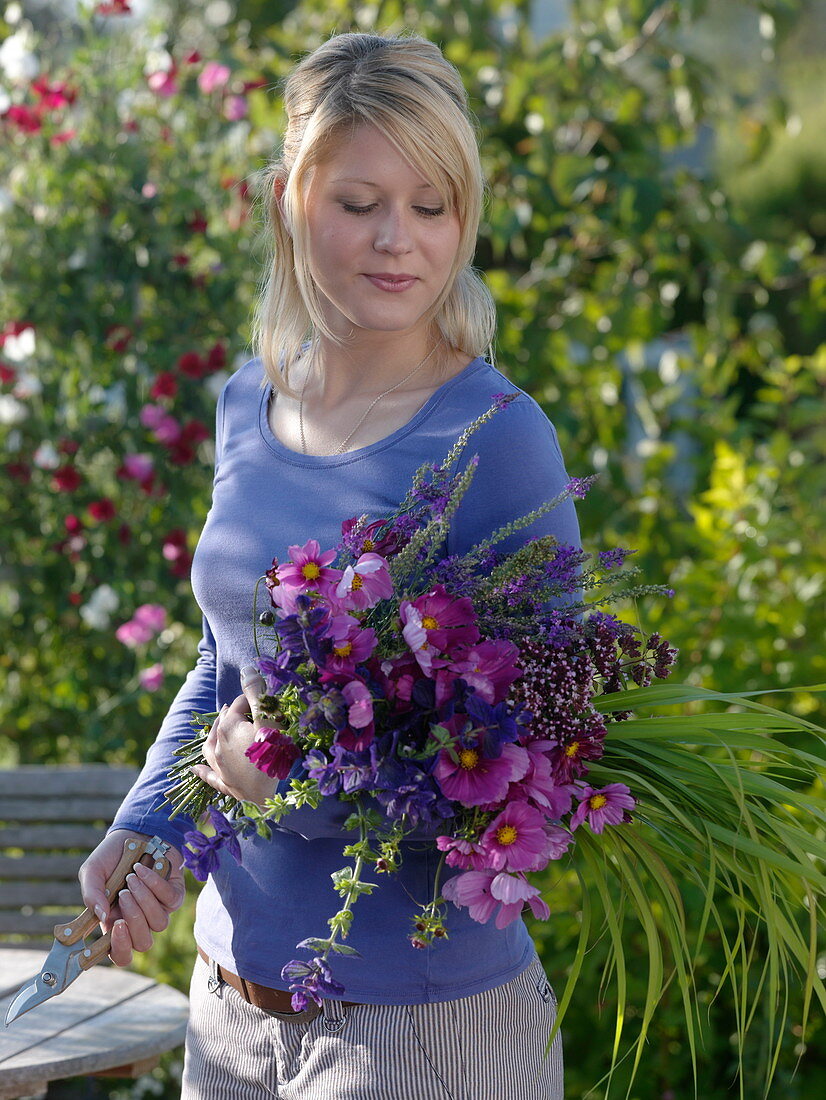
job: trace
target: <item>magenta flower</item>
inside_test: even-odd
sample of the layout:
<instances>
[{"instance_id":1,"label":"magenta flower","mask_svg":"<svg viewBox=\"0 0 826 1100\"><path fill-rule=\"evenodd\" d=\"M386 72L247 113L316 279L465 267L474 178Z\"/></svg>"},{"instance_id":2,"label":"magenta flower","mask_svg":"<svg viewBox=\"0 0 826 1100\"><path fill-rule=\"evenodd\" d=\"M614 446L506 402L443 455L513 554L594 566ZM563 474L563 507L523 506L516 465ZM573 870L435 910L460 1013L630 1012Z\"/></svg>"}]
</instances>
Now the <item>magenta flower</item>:
<instances>
[{"instance_id":1,"label":"magenta flower","mask_svg":"<svg viewBox=\"0 0 826 1100\"><path fill-rule=\"evenodd\" d=\"M421 669L427 676L433 671L433 658L438 655L438 651L429 643L426 629L423 624L422 617L418 609L404 600L400 606L401 618L403 625L402 633L405 641Z\"/></svg>"},{"instance_id":2,"label":"magenta flower","mask_svg":"<svg viewBox=\"0 0 826 1100\"><path fill-rule=\"evenodd\" d=\"M293 764L300 754L299 748L288 736L278 729L264 726L258 730L254 742L245 750L245 755L257 768L274 779L287 779Z\"/></svg>"},{"instance_id":3,"label":"magenta flower","mask_svg":"<svg viewBox=\"0 0 826 1100\"><path fill-rule=\"evenodd\" d=\"M153 665L141 670L138 675L140 684L143 689L150 692L155 692L162 686L164 678L164 669L162 664L157 663Z\"/></svg>"},{"instance_id":4,"label":"magenta flower","mask_svg":"<svg viewBox=\"0 0 826 1100\"><path fill-rule=\"evenodd\" d=\"M529 760L527 752L523 747L505 743L499 758L490 758L483 755L478 744L472 746L459 744L454 748L458 760L453 760L447 750L441 750L432 773L445 796L466 806L474 806L500 802L505 798L510 783L523 777L528 770Z\"/></svg>"},{"instance_id":5,"label":"magenta flower","mask_svg":"<svg viewBox=\"0 0 826 1100\"><path fill-rule=\"evenodd\" d=\"M376 553L366 553L359 558L355 565L347 565L335 591L335 597L348 609L365 609L373 606L381 600L390 597L393 593L393 586L385 559Z\"/></svg>"},{"instance_id":6,"label":"magenta flower","mask_svg":"<svg viewBox=\"0 0 826 1100\"><path fill-rule=\"evenodd\" d=\"M326 631L325 636L332 639L333 645L332 653L325 660L325 670L337 673L352 673L356 664L363 662L371 655L377 643L377 637L373 628L363 628L360 622L352 616L345 614L333 616Z\"/></svg>"},{"instance_id":7,"label":"magenta flower","mask_svg":"<svg viewBox=\"0 0 826 1100\"><path fill-rule=\"evenodd\" d=\"M487 856L487 867L494 870L519 871L535 871L544 868L551 857L558 858L566 849L572 837L565 830L556 829L561 836L552 834L549 830L557 827L547 825L543 813L525 803L517 801L510 804L491 822L480 838L480 842Z\"/></svg>"},{"instance_id":8,"label":"magenta flower","mask_svg":"<svg viewBox=\"0 0 826 1100\"><path fill-rule=\"evenodd\" d=\"M445 700L440 698L450 680L460 677L476 690L484 701L492 705L503 701L507 695L509 687L522 673L516 662L520 653L514 643L504 640L486 640L466 648L462 648L454 654L448 670L442 674L443 682L437 690L437 706Z\"/></svg>"},{"instance_id":9,"label":"magenta flower","mask_svg":"<svg viewBox=\"0 0 826 1100\"><path fill-rule=\"evenodd\" d=\"M444 897L458 907L467 907L471 918L480 923L486 923L497 910L495 925L500 930L518 918L525 903L529 904L535 916L545 920L549 915L548 905L540 898L538 889L527 882L522 874L495 873L491 871L468 871L448 880L445 884L442 892Z\"/></svg>"},{"instance_id":10,"label":"magenta flower","mask_svg":"<svg viewBox=\"0 0 826 1100\"><path fill-rule=\"evenodd\" d=\"M283 564L275 571L281 586L288 586L302 593L309 589L317 591L330 591L340 578L342 573L338 570L329 568L330 563L335 559L336 554L335 550L321 552L319 543L315 539L311 539L302 547L294 544L288 548L290 563ZM280 593L276 587L273 598Z\"/></svg>"},{"instance_id":11,"label":"magenta flower","mask_svg":"<svg viewBox=\"0 0 826 1100\"><path fill-rule=\"evenodd\" d=\"M625 817L626 811L632 811L637 802L630 793L630 789L624 783L613 783L599 790L587 785L577 794L581 800L570 821L571 828L575 829L586 820L592 832L600 834L606 825L614 825L622 823Z\"/></svg>"},{"instance_id":12,"label":"magenta flower","mask_svg":"<svg viewBox=\"0 0 826 1100\"><path fill-rule=\"evenodd\" d=\"M129 621L116 628L115 635L118 641L130 648L134 648L140 644L144 644L151 640L154 636L153 632L149 627L134 620Z\"/></svg>"},{"instance_id":13,"label":"magenta flower","mask_svg":"<svg viewBox=\"0 0 826 1100\"><path fill-rule=\"evenodd\" d=\"M410 609L414 608L418 613L418 622L425 632L427 645L442 653L452 653L457 646L474 644L479 637L474 608L471 600L466 597L456 598L449 594L442 585L436 585L430 592L412 601L401 601L400 612L403 625L407 622Z\"/></svg>"}]
</instances>

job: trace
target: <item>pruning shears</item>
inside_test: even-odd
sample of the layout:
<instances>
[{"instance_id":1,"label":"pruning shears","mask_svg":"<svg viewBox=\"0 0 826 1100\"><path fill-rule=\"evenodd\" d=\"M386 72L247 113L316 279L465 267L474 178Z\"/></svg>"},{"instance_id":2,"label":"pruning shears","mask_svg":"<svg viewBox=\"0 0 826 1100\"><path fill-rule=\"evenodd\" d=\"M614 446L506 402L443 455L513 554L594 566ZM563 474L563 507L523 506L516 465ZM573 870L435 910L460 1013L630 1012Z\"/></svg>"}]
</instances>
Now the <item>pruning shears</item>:
<instances>
[{"instance_id":1,"label":"pruning shears","mask_svg":"<svg viewBox=\"0 0 826 1100\"><path fill-rule=\"evenodd\" d=\"M9 1006L5 1021L7 1027L19 1016L63 991L84 971L88 970L108 954L111 936L108 932L87 943L86 939L100 922L94 912L87 908L72 921L59 924L54 927L54 943L44 962L42 970L34 979L23 986ZM121 859L105 885L106 897L113 897L124 887L127 876L137 861L149 866L164 877L168 877L171 864L165 856L171 846L155 835L150 839L129 838L125 840Z\"/></svg>"}]
</instances>

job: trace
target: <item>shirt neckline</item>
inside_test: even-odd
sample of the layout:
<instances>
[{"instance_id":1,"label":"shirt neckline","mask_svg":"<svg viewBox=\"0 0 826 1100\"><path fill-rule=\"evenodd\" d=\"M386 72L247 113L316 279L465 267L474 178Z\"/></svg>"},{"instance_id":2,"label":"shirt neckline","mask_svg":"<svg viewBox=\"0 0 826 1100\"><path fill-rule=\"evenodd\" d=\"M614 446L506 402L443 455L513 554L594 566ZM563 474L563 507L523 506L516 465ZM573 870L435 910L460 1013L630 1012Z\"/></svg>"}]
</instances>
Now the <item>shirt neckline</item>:
<instances>
[{"instance_id":1,"label":"shirt neckline","mask_svg":"<svg viewBox=\"0 0 826 1100\"><path fill-rule=\"evenodd\" d=\"M421 407L407 422L385 437L361 448L338 455L306 455L286 447L274 434L269 425L268 408L273 389L271 384L262 389L259 409L259 428L262 439L271 451L284 461L297 466L321 468L328 468L347 465L362 460L395 444L416 429L430 414L452 388L488 363L481 354L469 362L463 369L440 385L430 396Z\"/></svg>"}]
</instances>

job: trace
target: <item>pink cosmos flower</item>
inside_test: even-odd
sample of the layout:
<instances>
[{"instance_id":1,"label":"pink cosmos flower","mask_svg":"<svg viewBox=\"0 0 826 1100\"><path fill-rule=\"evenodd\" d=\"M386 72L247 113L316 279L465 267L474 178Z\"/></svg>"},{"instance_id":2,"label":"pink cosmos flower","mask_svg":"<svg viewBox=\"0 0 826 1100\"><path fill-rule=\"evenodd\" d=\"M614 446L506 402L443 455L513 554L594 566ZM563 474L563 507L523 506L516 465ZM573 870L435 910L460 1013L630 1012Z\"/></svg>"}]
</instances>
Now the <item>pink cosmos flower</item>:
<instances>
[{"instance_id":1,"label":"pink cosmos flower","mask_svg":"<svg viewBox=\"0 0 826 1100\"><path fill-rule=\"evenodd\" d=\"M226 66L214 61L208 61L199 75L197 81L200 91L206 95L210 93L216 88L223 87L229 79L232 71Z\"/></svg>"},{"instance_id":2,"label":"pink cosmos flower","mask_svg":"<svg viewBox=\"0 0 826 1100\"><path fill-rule=\"evenodd\" d=\"M325 664L326 671L351 673L357 664L366 660L372 653L377 643L377 637L373 628L363 628L358 619L346 614L333 616L324 636L332 638L333 649Z\"/></svg>"},{"instance_id":3,"label":"pink cosmos flower","mask_svg":"<svg viewBox=\"0 0 826 1100\"><path fill-rule=\"evenodd\" d=\"M439 652L429 643L426 629L423 624L421 615L417 608L412 605L407 601L402 601L400 606L401 620L403 624L402 633L405 641L421 669L427 676L433 671L433 659Z\"/></svg>"},{"instance_id":4,"label":"pink cosmos flower","mask_svg":"<svg viewBox=\"0 0 826 1100\"><path fill-rule=\"evenodd\" d=\"M344 686L342 693L348 705L348 724L355 729L363 729L371 724L373 720L373 701L369 689L360 680L353 680Z\"/></svg>"},{"instance_id":5,"label":"pink cosmos flower","mask_svg":"<svg viewBox=\"0 0 826 1100\"><path fill-rule=\"evenodd\" d=\"M364 553L354 565L347 566L335 590L335 597L348 609L365 609L373 606L382 599L390 597L393 593L393 584L388 571L386 560L377 553Z\"/></svg>"},{"instance_id":6,"label":"pink cosmos flower","mask_svg":"<svg viewBox=\"0 0 826 1100\"><path fill-rule=\"evenodd\" d=\"M466 597L457 598L449 594L443 585L436 585L430 592L412 601L401 601L400 613L403 624L407 622L408 609L414 608L418 613L418 622L425 632L428 645L441 653L452 653L459 645L472 645L479 637L474 608L471 600Z\"/></svg>"},{"instance_id":7,"label":"pink cosmos flower","mask_svg":"<svg viewBox=\"0 0 826 1100\"><path fill-rule=\"evenodd\" d=\"M458 907L468 907L470 917L480 923L486 923L497 910L495 925L500 930L518 918L525 903L529 904L535 916L545 920L549 915L549 909L539 895L539 890L528 883L522 874L497 873L490 871L468 871L448 880L442 890L443 896Z\"/></svg>"},{"instance_id":8,"label":"pink cosmos flower","mask_svg":"<svg viewBox=\"0 0 826 1100\"><path fill-rule=\"evenodd\" d=\"M294 762L300 754L299 748L288 736L278 729L264 726L258 730L254 742L246 749L245 754L256 767L272 778L283 779L287 778Z\"/></svg>"},{"instance_id":9,"label":"pink cosmos flower","mask_svg":"<svg viewBox=\"0 0 826 1100\"><path fill-rule=\"evenodd\" d=\"M511 744L504 745L501 757L489 758L483 755L478 745L470 747L459 744L454 748L458 759L454 761L446 750L441 750L432 773L447 799L458 801L465 806L473 806L499 802L505 798L510 783L523 777L529 766L528 754L524 748Z\"/></svg>"},{"instance_id":10,"label":"pink cosmos flower","mask_svg":"<svg viewBox=\"0 0 826 1100\"><path fill-rule=\"evenodd\" d=\"M521 780L512 785L508 793L508 800L519 800L528 801L544 812L545 817L559 819L570 812L574 788L569 784L559 783L552 774L552 765L546 751L555 749L555 742L545 739L536 739L527 742L525 747L529 754L530 762L529 770Z\"/></svg>"},{"instance_id":11,"label":"pink cosmos flower","mask_svg":"<svg viewBox=\"0 0 826 1100\"><path fill-rule=\"evenodd\" d=\"M473 870L485 870L488 865L485 853L481 846L476 842L443 835L436 838L436 844L438 849L447 853L445 862L450 866Z\"/></svg>"},{"instance_id":12,"label":"pink cosmos flower","mask_svg":"<svg viewBox=\"0 0 826 1100\"><path fill-rule=\"evenodd\" d=\"M152 692L156 691L162 686L164 677L163 664L157 663L144 669L139 672L139 681L142 688L147 691Z\"/></svg>"},{"instance_id":13,"label":"pink cosmos flower","mask_svg":"<svg viewBox=\"0 0 826 1100\"><path fill-rule=\"evenodd\" d=\"M458 676L474 688L485 702L494 705L504 700L512 683L520 676L521 670L516 663L519 653L518 648L511 642L504 640L485 640L474 645L460 648L453 654L449 667L437 681L436 705L441 705L452 693L451 682Z\"/></svg>"},{"instance_id":14,"label":"pink cosmos flower","mask_svg":"<svg viewBox=\"0 0 826 1100\"><path fill-rule=\"evenodd\" d=\"M551 858L558 858L566 850L572 839L568 831L547 825L543 813L525 803L517 801L508 805L489 825L479 840L487 857L486 867L494 870L519 871L541 870Z\"/></svg>"},{"instance_id":15,"label":"pink cosmos flower","mask_svg":"<svg viewBox=\"0 0 826 1100\"><path fill-rule=\"evenodd\" d=\"M303 593L309 589L323 592L330 591L341 578L341 571L329 568L330 563L336 558L336 550L321 552L319 543L314 539L309 539L303 547L294 544L287 549L291 561L278 567L276 574L281 586L287 585Z\"/></svg>"},{"instance_id":16,"label":"pink cosmos flower","mask_svg":"<svg viewBox=\"0 0 826 1100\"><path fill-rule=\"evenodd\" d=\"M615 783L598 790L587 785L576 795L582 799L570 820L571 829L575 829L586 820L592 832L600 834L606 825L614 825L622 823L626 812L634 809L636 802L627 785L620 783Z\"/></svg>"}]
</instances>

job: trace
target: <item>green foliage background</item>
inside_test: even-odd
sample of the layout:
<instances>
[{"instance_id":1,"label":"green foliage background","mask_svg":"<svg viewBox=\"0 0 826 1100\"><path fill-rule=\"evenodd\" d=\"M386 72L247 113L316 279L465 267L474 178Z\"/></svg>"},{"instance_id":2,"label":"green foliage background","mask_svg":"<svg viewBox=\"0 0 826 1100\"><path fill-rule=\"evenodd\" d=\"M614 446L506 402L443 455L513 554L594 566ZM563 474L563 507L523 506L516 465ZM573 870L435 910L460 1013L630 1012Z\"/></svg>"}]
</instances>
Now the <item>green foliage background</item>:
<instances>
[{"instance_id":1,"label":"green foliage background","mask_svg":"<svg viewBox=\"0 0 826 1100\"><path fill-rule=\"evenodd\" d=\"M567 28L537 40L530 28L539 3L474 0L350 3L340 0L230 4L231 21L215 26L194 3L157 3L146 27L115 16L37 23L28 42L45 78L71 87L75 102L43 114L39 130L26 132L0 113L0 326L32 324L35 345L22 362L5 361L16 376L1 387L0 597L5 639L0 656L0 763L140 759L191 662L200 624L186 577L173 575L161 547L168 532L183 529L191 552L209 503L212 445L201 441L192 461L177 465L138 416L160 371L177 376L178 396L157 401L179 420L211 423L219 384L245 358L262 252L254 196L257 173L276 147L282 118L278 86L297 58L337 30L415 30L439 43L465 79L477 117L490 193L476 253L499 307L498 364L541 402L559 430L569 473L602 475L578 510L586 545L635 547L647 580L671 583L677 595L667 604L626 609L680 647L682 677L719 690L781 688L826 682L824 639L826 304L826 166L822 55L798 66L801 27L817 25L818 4L779 0L732 5L756 49L734 66L715 50L715 11L703 0L574 0ZM612 1031L610 992L600 991L601 944L590 952L566 1026L568 1096L601 1096ZM679 1005L665 998L633 1097L666 1100L694 1094ZM726 996L715 997L724 961L710 936L697 992L710 1014L698 1091L707 1100L728 1096L735 1069ZM552 981L560 981L579 935L576 885L561 873L547 876L554 917L533 930ZM805 1051L793 1019L772 1096L793 1099L824 1090L823 1020L814 1019ZM139 967L184 986L190 958L191 904ZM158 639L133 652L114 640L114 629L146 601L165 605L171 623ZM161 490L149 494L117 473L127 453L152 454ZM33 458L48 442L82 477L72 493L54 489L54 469ZM205 356L218 347L227 365L202 379L181 371L181 355ZM196 77L211 59L232 70L228 87L204 94ZM113 1097L175 1089L174 1057L154 1083L118 1087ZM93 624L82 611L102 585L111 588L118 605ZM762 1040L758 1018L745 1075L747 1095L757 1094ZM169 96L150 90L146 78L174 61L178 88ZM140 689L138 670L157 661L165 665L165 685L154 694ZM40 99L30 79L6 83L11 103L34 107ZM801 690L774 703L815 717L815 694ZM104 497L115 502L115 518L94 522L88 506ZM82 547L66 546L69 515L82 520ZM230 94L246 105L240 118L226 117ZM0 27L0 38L22 33L26 20Z\"/></svg>"}]
</instances>

